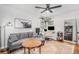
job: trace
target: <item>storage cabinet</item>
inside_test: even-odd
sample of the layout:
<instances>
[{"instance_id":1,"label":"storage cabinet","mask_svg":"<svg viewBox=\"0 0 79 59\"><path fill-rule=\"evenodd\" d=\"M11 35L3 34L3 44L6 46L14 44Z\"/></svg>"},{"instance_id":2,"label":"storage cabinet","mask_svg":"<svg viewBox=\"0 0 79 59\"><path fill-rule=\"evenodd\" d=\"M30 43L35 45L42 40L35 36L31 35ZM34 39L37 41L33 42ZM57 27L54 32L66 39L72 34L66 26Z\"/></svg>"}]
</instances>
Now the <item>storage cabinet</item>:
<instances>
[{"instance_id":1,"label":"storage cabinet","mask_svg":"<svg viewBox=\"0 0 79 59\"><path fill-rule=\"evenodd\" d=\"M72 41L73 33L72 35L73 31L73 26L65 26L64 29L64 39L67 40Z\"/></svg>"}]
</instances>

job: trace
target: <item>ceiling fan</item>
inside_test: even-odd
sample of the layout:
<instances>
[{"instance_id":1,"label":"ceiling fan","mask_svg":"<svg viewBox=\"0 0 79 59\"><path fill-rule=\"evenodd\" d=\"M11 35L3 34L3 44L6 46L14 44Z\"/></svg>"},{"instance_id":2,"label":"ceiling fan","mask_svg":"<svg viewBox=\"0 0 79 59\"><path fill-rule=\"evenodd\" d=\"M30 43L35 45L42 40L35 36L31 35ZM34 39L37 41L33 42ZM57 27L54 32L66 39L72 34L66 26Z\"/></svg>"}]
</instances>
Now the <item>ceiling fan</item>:
<instances>
[{"instance_id":1,"label":"ceiling fan","mask_svg":"<svg viewBox=\"0 0 79 59\"><path fill-rule=\"evenodd\" d=\"M34 8L45 9L40 13L46 12L44 11L49 11L50 13L54 12L50 9L54 9L57 8L62 7L62 5L58 5L56 6L50 7L50 4L46 4L46 9L45 7L41 7L37 6Z\"/></svg>"}]
</instances>

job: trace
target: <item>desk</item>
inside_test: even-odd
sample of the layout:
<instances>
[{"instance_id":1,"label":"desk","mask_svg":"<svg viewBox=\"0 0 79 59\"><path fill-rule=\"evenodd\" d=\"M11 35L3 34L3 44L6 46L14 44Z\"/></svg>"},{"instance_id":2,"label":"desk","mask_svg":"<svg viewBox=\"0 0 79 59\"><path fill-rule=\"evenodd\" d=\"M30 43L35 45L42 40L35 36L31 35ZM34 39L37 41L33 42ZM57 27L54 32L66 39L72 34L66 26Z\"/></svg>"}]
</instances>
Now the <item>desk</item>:
<instances>
[{"instance_id":1,"label":"desk","mask_svg":"<svg viewBox=\"0 0 79 59\"><path fill-rule=\"evenodd\" d=\"M22 43L23 48L24 46L24 53L26 53L25 49L26 51L26 47L28 50L28 54L30 54L30 50L34 48L37 48L38 46L40 53L41 51L41 44L42 44L40 39L36 38L29 38L25 39Z\"/></svg>"}]
</instances>

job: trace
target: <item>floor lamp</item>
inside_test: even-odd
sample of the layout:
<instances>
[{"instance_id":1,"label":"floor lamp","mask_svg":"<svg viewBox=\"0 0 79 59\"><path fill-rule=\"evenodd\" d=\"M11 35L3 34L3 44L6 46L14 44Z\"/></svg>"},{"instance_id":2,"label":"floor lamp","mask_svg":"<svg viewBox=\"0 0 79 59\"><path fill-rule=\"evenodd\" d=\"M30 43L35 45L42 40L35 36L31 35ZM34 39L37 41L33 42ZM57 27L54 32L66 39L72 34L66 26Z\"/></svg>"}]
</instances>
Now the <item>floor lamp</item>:
<instances>
[{"instance_id":1,"label":"floor lamp","mask_svg":"<svg viewBox=\"0 0 79 59\"><path fill-rule=\"evenodd\" d=\"M6 27L8 26L12 26L11 22L9 22L3 26L4 28L4 48L5 50L5 45L6 41L5 43L6 37Z\"/></svg>"}]
</instances>

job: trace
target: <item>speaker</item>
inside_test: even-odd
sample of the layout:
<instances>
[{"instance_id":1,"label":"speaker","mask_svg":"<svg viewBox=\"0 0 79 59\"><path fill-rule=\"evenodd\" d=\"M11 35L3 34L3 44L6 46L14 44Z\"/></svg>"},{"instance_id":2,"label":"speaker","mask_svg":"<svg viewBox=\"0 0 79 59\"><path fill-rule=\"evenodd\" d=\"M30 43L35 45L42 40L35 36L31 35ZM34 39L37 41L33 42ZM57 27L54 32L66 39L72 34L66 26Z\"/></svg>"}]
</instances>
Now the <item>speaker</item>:
<instances>
[{"instance_id":1,"label":"speaker","mask_svg":"<svg viewBox=\"0 0 79 59\"><path fill-rule=\"evenodd\" d=\"M44 31L47 31L47 29L44 29Z\"/></svg>"},{"instance_id":2,"label":"speaker","mask_svg":"<svg viewBox=\"0 0 79 59\"><path fill-rule=\"evenodd\" d=\"M36 28L36 32L39 36L40 29L41 28Z\"/></svg>"}]
</instances>

